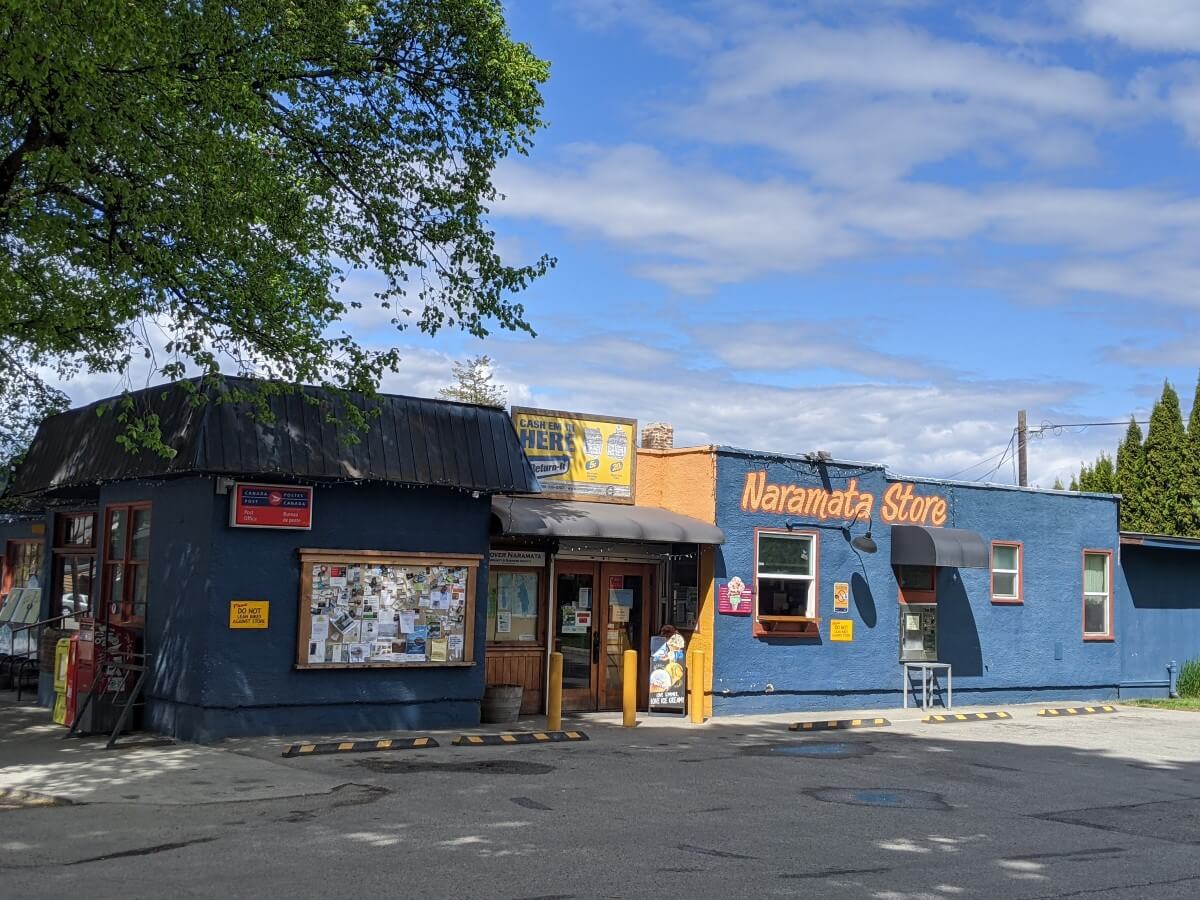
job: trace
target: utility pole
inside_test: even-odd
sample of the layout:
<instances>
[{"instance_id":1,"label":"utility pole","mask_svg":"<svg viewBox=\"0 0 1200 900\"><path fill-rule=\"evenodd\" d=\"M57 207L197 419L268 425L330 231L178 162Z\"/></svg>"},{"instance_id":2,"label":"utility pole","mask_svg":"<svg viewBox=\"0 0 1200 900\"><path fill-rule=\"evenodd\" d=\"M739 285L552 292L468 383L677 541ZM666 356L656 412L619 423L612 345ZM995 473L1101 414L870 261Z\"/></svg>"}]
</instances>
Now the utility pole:
<instances>
[{"instance_id":1,"label":"utility pole","mask_svg":"<svg viewBox=\"0 0 1200 900\"><path fill-rule=\"evenodd\" d=\"M1018 413L1016 438L1018 462L1019 486L1028 486L1027 449L1027 424L1026 411L1022 409Z\"/></svg>"}]
</instances>

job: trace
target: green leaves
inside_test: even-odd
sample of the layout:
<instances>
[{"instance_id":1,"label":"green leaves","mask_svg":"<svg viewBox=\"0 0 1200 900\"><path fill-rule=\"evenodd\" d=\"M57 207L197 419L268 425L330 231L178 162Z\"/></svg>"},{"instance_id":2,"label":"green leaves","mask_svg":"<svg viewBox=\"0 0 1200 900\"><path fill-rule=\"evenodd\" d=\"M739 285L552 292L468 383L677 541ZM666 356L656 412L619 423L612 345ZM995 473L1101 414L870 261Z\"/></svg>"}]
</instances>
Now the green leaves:
<instances>
[{"instance_id":1,"label":"green leaves","mask_svg":"<svg viewBox=\"0 0 1200 900\"><path fill-rule=\"evenodd\" d=\"M9 38L0 60L0 339L9 358L23 360L25 377L39 379L42 369L127 373L132 359L149 351L157 374L173 378L231 368L272 378L370 391L400 360L394 348L369 349L337 327L350 305L367 301L387 310L411 310L422 332L456 327L482 337L495 328L529 331L523 306L512 298L553 265L547 256L527 266L508 266L499 255L486 217L496 196L490 173L508 152L525 153L542 122L540 92L549 67L510 37L497 0L260 0L223 4L180 0L92 0L65 4L0 0L0 19ZM339 293L345 273L368 266L382 274L382 286L370 298ZM154 446L152 422L127 433L134 445ZM391 313L396 329L409 319Z\"/></svg>"},{"instance_id":2,"label":"green leaves","mask_svg":"<svg viewBox=\"0 0 1200 900\"><path fill-rule=\"evenodd\" d=\"M1185 431L1178 395L1169 382L1164 382L1162 395L1153 407L1146 437L1132 416L1124 439L1117 450L1115 468L1107 455L1102 454L1095 464L1082 466L1078 484L1080 490L1122 494L1120 528L1127 531L1179 535L1200 536L1200 384L1193 406L1189 427Z\"/></svg>"}]
</instances>

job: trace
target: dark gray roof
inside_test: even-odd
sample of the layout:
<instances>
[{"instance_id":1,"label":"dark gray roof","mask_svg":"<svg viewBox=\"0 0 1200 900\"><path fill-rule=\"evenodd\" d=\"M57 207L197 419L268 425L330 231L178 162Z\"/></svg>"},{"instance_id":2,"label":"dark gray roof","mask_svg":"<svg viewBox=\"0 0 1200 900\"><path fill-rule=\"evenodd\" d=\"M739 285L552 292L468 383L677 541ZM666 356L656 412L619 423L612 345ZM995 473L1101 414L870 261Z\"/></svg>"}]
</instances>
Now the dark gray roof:
<instances>
[{"instance_id":1,"label":"dark gray roof","mask_svg":"<svg viewBox=\"0 0 1200 900\"><path fill-rule=\"evenodd\" d=\"M130 394L139 413L158 415L165 443L177 452L171 459L149 452L129 453L116 440L124 432L113 399L74 409L43 421L8 493L24 495L113 481L191 473L242 477L273 476L303 480L354 479L360 481L455 487L487 493L537 493L540 489L509 418L502 409L381 393L372 399L307 385L267 396L273 422L257 421L247 404L215 399L196 403L180 385L163 385ZM335 420L348 402L364 410L380 409L356 444L346 441ZM229 377L203 390L212 399L231 388L254 389L257 381ZM114 407L100 416L104 403Z\"/></svg>"}]
</instances>

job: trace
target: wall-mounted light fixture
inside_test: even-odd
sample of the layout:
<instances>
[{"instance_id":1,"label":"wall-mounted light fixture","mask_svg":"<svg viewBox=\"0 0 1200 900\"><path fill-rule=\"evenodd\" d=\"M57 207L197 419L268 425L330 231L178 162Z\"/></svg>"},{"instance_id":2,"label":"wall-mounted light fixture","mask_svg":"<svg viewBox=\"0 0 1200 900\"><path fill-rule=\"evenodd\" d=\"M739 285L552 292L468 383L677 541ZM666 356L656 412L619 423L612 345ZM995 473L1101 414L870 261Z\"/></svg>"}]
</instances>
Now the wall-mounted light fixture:
<instances>
[{"instance_id":1,"label":"wall-mounted light fixture","mask_svg":"<svg viewBox=\"0 0 1200 900\"><path fill-rule=\"evenodd\" d=\"M871 554L878 552L878 546L872 535L873 523L873 513L868 515L868 527L866 532L862 535L853 538L850 542L852 547L861 552ZM851 521L850 525L855 524L860 516L856 513L855 518ZM849 530L849 526L847 526L847 534Z\"/></svg>"}]
</instances>

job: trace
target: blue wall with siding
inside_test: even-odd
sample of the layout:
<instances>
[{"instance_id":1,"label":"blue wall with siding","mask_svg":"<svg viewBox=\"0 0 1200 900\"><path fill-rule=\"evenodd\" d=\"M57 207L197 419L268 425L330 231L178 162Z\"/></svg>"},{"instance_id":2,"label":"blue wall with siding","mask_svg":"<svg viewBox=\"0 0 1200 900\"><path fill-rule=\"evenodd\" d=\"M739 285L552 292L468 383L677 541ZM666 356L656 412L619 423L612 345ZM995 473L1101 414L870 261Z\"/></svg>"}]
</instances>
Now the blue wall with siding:
<instances>
[{"instance_id":1,"label":"blue wall with siding","mask_svg":"<svg viewBox=\"0 0 1200 900\"><path fill-rule=\"evenodd\" d=\"M1168 680L1167 665L1174 660L1178 666L1187 660L1200 657L1200 550L1164 549L1124 544L1122 548L1122 575L1127 589L1121 593L1118 613L1119 635L1122 663L1123 696L1165 696L1164 687Z\"/></svg>"},{"instance_id":2,"label":"blue wall with siding","mask_svg":"<svg viewBox=\"0 0 1200 900\"><path fill-rule=\"evenodd\" d=\"M153 729L190 740L209 741L232 735L376 731L477 725L484 683L482 656L486 610L486 567L477 581L475 651L477 663L474 667L355 670L295 670L300 581L299 548L343 549L487 554L490 501L455 491L346 484L316 488L313 529L308 533L228 527L228 496L216 495L213 480L197 477L141 492L133 485L121 486L132 498L153 500L151 579L152 600L147 622L148 644L157 657L149 716ZM229 630L229 600L264 599L271 602L267 630Z\"/></svg>"},{"instance_id":3,"label":"blue wall with siding","mask_svg":"<svg viewBox=\"0 0 1200 900\"><path fill-rule=\"evenodd\" d=\"M939 660L953 664L955 699L957 704L1114 698L1123 674L1118 642L1085 642L1082 638L1082 550L1117 550L1117 501L1110 497L1018 490L890 477L879 467L830 464L822 467L799 460L722 449L718 454L717 523L726 533L726 544L718 550L717 578L738 575L749 584L753 578L755 527L783 528L788 521L819 533L818 613L822 620L819 639L753 638L750 618L718 614L715 631L714 713L726 713L900 706L901 700L898 587L890 562L890 526L880 519L884 490L896 480L912 481L917 495L940 495L948 502L948 526L976 531L989 543L993 540L1020 541L1024 546L1024 605L992 605L987 569L939 569ZM880 549L874 554L858 554L837 527L842 519L820 521L797 515L746 512L740 507L747 472L766 471L769 483L842 489L855 477L858 489L875 495L873 535ZM854 620L854 642L837 644L828 640L830 617ZM840 580L851 583L850 613L833 614L832 585ZM1126 602L1123 580L1117 576L1115 611L1118 632ZM865 520L852 526L855 537L866 530Z\"/></svg>"}]
</instances>

